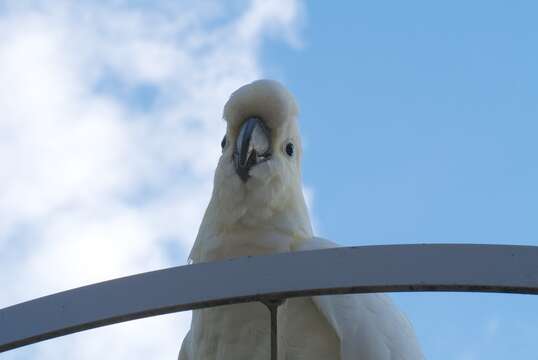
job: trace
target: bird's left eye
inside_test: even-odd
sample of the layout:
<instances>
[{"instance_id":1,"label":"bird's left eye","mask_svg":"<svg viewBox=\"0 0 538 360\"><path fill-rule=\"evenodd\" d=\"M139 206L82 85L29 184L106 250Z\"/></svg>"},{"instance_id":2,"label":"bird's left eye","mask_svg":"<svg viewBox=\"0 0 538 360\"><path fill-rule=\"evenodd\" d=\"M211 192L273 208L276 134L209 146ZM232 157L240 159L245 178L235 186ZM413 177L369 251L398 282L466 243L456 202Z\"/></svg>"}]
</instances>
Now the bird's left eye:
<instances>
[{"instance_id":1,"label":"bird's left eye","mask_svg":"<svg viewBox=\"0 0 538 360\"><path fill-rule=\"evenodd\" d=\"M224 149L226 145L227 140L226 137L227 136L224 136L221 142L221 148Z\"/></svg>"},{"instance_id":2,"label":"bird's left eye","mask_svg":"<svg viewBox=\"0 0 538 360\"><path fill-rule=\"evenodd\" d=\"M293 156L294 152L294 147L293 143L289 142L291 143L287 143L285 147L285 150L289 157Z\"/></svg>"}]
</instances>

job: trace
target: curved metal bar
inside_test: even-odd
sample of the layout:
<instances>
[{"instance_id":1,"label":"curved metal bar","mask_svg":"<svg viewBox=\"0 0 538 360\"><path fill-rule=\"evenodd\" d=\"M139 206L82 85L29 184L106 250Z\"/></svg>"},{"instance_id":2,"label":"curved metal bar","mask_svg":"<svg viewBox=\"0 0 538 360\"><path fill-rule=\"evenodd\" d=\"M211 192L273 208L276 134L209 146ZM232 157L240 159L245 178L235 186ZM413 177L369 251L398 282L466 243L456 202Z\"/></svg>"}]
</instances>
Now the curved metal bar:
<instances>
[{"instance_id":1,"label":"curved metal bar","mask_svg":"<svg viewBox=\"0 0 538 360\"><path fill-rule=\"evenodd\" d=\"M93 328L151 316L199 308L253 301L266 301L291 297L333 294L413 291L439 291L494 292L538 294L538 247L528 246L435 244L431 245L396 245L353 247L280 254L268 256L238 258L233 260L176 267L136 275L78 288L18 304L0 310L0 352L52 338Z\"/></svg>"}]
</instances>

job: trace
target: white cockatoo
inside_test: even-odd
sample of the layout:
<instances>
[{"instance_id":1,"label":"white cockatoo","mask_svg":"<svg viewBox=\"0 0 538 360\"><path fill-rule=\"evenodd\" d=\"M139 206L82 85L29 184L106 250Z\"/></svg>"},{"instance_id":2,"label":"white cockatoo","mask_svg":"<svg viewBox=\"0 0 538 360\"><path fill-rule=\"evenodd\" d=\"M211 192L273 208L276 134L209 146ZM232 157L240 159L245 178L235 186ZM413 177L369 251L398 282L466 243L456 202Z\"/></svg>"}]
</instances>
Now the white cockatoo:
<instances>
[{"instance_id":1,"label":"white cockatoo","mask_svg":"<svg viewBox=\"0 0 538 360\"><path fill-rule=\"evenodd\" d=\"M302 149L297 120L298 108L292 95L280 83L270 80L259 80L240 88L232 94L225 106L223 116L227 124L227 131L222 143L222 153L215 173L213 193L189 258L194 263L221 260L236 257L328 248L338 246L326 240L314 237L302 190L301 171ZM350 295L320 296L289 299L280 306L278 315L279 359L294 360L397 360L416 360L424 358L410 324L385 294L354 294ZM221 306L193 311L191 328L184 340L179 355L179 360L268 360L270 353L270 319L267 308L261 302Z\"/></svg>"}]
</instances>

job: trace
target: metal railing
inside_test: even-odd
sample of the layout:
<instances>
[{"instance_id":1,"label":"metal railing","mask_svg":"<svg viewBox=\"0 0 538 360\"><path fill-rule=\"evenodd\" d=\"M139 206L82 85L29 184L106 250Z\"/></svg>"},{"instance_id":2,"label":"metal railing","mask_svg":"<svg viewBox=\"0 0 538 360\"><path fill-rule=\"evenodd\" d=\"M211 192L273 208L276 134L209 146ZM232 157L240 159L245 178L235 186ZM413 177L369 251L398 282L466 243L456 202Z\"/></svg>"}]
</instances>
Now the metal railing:
<instances>
[{"instance_id":1,"label":"metal railing","mask_svg":"<svg viewBox=\"0 0 538 360\"><path fill-rule=\"evenodd\" d=\"M538 294L538 247L528 246L456 244L424 244L420 245L393 245L352 247L239 258L231 260L174 267L121 278L74 289L0 309L0 352L65 335L94 328L157 315L221 305L256 301L264 303L270 309L272 332L271 348L272 359L276 359L276 315L279 303L287 298L305 296L358 293L440 291Z\"/></svg>"}]
</instances>

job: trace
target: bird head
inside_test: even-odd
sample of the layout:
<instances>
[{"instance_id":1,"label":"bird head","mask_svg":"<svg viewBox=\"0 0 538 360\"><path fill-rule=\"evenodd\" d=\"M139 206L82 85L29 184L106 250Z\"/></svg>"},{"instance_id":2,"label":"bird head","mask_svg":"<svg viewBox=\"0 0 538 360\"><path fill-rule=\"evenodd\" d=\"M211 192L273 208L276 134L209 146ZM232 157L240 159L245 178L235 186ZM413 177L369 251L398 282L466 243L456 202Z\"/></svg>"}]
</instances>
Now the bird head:
<instances>
[{"instance_id":1,"label":"bird head","mask_svg":"<svg viewBox=\"0 0 538 360\"><path fill-rule=\"evenodd\" d=\"M222 153L215 173L213 193L190 258L197 258L196 254L203 252L201 243L206 238L215 237L217 233L240 231L247 229L270 229L294 238L306 238L313 235L302 191L301 170L301 160L302 150L297 121L298 109L294 98L280 83L270 80L259 80L242 87L235 91L224 106L223 117L227 124L226 131L222 141Z\"/></svg>"},{"instance_id":2,"label":"bird head","mask_svg":"<svg viewBox=\"0 0 538 360\"><path fill-rule=\"evenodd\" d=\"M278 178L282 180L286 178L290 180L300 180L300 160L302 151L297 122L298 109L293 96L278 82L270 80L260 80L244 86L233 93L224 108L223 116L227 124L227 130L221 144L223 151L217 172L233 165L235 173L246 189L255 189L261 183L266 184Z\"/></svg>"}]
</instances>

